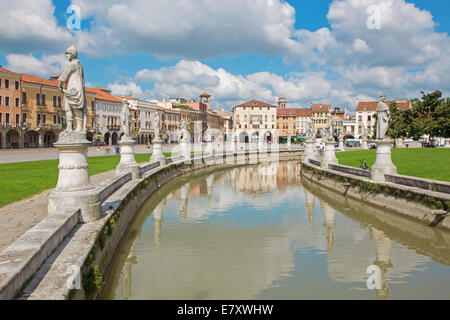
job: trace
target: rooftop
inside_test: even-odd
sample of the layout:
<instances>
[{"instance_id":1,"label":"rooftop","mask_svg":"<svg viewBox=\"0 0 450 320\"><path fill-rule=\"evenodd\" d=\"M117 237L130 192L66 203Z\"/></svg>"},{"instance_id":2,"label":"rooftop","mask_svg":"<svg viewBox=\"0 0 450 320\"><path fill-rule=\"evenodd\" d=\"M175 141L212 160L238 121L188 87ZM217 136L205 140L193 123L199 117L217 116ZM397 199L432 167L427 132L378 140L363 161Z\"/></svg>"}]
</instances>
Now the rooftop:
<instances>
[{"instance_id":1,"label":"rooftop","mask_svg":"<svg viewBox=\"0 0 450 320\"><path fill-rule=\"evenodd\" d=\"M262 107L277 108L277 106L266 103L255 99L251 100L242 104L234 106L233 109L237 107L245 107L243 108L250 107Z\"/></svg>"},{"instance_id":2,"label":"rooftop","mask_svg":"<svg viewBox=\"0 0 450 320\"><path fill-rule=\"evenodd\" d=\"M373 101L367 102L359 101L357 104L356 110L357 112L366 111L376 111L376 106L377 108L378 101ZM385 103L390 107L391 103L396 102L400 110L406 110L411 108L412 104L411 100L400 100L402 101L396 100L398 101L385 101Z\"/></svg>"}]
</instances>

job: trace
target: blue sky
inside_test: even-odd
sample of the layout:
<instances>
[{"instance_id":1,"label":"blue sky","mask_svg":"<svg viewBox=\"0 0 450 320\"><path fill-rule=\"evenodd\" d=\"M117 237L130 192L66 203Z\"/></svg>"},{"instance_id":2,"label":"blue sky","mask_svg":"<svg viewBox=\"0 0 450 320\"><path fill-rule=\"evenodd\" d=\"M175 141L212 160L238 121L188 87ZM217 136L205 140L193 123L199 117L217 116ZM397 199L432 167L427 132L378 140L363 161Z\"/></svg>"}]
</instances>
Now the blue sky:
<instances>
[{"instance_id":1,"label":"blue sky","mask_svg":"<svg viewBox=\"0 0 450 320\"><path fill-rule=\"evenodd\" d=\"M64 65L64 50L69 44L76 43L89 85L109 88L116 94L126 93L145 99L181 96L194 99L204 91L212 94L213 104L229 109L235 104L255 98L274 103L281 94L287 97L290 106L307 106L310 102L329 103L337 107L354 108L356 98L370 100L384 94L393 99L403 97L418 97L421 90L429 91L438 89L447 94L450 90L449 23L450 0L330 0L314 1L250 0L211 1L207 0L189 1L185 0L155 1L131 0L100 0L93 2L86 0L19 0L6 3L0 16L0 64L14 71L34 74L43 77L58 74ZM66 28L67 8L72 3L81 9L81 31L72 31ZM381 29L369 29L366 23L369 18L368 8L375 5L378 11ZM21 23L21 28L11 31L7 24L12 19Z\"/></svg>"}]
</instances>

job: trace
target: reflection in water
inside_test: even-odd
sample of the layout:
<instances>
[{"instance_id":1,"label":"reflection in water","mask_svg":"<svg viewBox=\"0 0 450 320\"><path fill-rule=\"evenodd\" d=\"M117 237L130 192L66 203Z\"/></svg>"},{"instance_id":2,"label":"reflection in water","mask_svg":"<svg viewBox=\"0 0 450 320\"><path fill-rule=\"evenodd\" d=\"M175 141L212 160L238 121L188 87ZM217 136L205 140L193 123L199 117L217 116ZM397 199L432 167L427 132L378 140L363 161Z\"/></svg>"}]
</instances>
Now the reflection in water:
<instances>
[{"instance_id":1,"label":"reflection in water","mask_svg":"<svg viewBox=\"0 0 450 320\"><path fill-rule=\"evenodd\" d=\"M300 178L300 167L297 161L277 164L264 164L219 171L203 177L178 179L166 186L142 208L114 264L102 299L244 299L375 298L379 299L398 298L449 298L450 294L449 286L436 288L441 282L432 272L448 277L450 261L450 238L449 234L377 209L326 190ZM371 291L366 288L367 267L373 264L381 268L381 289ZM425 281L431 284L429 290L420 285Z\"/></svg>"},{"instance_id":2,"label":"reflection in water","mask_svg":"<svg viewBox=\"0 0 450 320\"><path fill-rule=\"evenodd\" d=\"M373 227L369 227L371 235L371 239L375 242L376 250L376 259L373 264L378 266L381 271L381 288L376 290L377 299L389 299L389 286L387 280L387 269L394 267L391 263L391 258L392 240L385 236L383 232L378 230Z\"/></svg>"}]
</instances>

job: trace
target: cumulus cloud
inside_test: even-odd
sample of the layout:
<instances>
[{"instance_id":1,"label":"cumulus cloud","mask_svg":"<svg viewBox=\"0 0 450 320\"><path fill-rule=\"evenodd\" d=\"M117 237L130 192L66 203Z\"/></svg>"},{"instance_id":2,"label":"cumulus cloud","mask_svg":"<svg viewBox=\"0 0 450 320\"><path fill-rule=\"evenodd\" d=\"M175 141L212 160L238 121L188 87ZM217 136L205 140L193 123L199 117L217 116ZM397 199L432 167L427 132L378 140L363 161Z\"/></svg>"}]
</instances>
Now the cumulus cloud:
<instances>
[{"instance_id":1,"label":"cumulus cloud","mask_svg":"<svg viewBox=\"0 0 450 320\"><path fill-rule=\"evenodd\" d=\"M108 89L111 90L113 95L125 95L134 97L139 98L143 98L145 97L144 92L140 86L134 82L130 81L125 81L127 82L118 82L112 83L108 85Z\"/></svg>"},{"instance_id":2,"label":"cumulus cloud","mask_svg":"<svg viewBox=\"0 0 450 320\"><path fill-rule=\"evenodd\" d=\"M16 0L12 1L1 1L2 8L0 11L0 52L26 53L39 51L44 52L53 52L71 43L73 38L68 30L59 26L54 15L54 7L51 0L35 0L31 1L25 0Z\"/></svg>"},{"instance_id":3,"label":"cumulus cloud","mask_svg":"<svg viewBox=\"0 0 450 320\"><path fill-rule=\"evenodd\" d=\"M174 65L157 69L143 69L137 72L135 76L125 85L133 87L149 85L152 89L141 91L146 98L178 97L197 98L204 91L212 94L213 104L218 107L223 107L229 109L234 105L256 98L276 105L279 96L285 96L291 104L298 106L307 105L311 102L326 102L331 98L340 103L346 103L354 100L350 92L333 86L332 82L326 79L326 74L321 72L293 73L283 76L268 72L257 72L245 76L233 74L222 68L214 69L209 66L198 61L181 60ZM123 91L122 87L115 84L108 87L115 88L115 92Z\"/></svg>"},{"instance_id":4,"label":"cumulus cloud","mask_svg":"<svg viewBox=\"0 0 450 320\"><path fill-rule=\"evenodd\" d=\"M31 74L46 78L50 76L59 75L63 70L67 62L64 54L58 55L44 55L40 58L37 58L31 54L27 55L21 54L11 54L6 56L7 64L8 62L7 68L14 71L14 72Z\"/></svg>"}]
</instances>

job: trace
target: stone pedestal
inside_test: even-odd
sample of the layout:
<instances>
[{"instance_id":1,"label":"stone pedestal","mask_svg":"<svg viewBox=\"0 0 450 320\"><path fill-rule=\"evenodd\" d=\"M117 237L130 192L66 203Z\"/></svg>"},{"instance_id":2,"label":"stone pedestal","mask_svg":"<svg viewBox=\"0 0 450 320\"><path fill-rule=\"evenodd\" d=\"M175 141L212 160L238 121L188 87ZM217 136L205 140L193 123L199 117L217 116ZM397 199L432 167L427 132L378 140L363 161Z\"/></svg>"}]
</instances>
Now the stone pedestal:
<instances>
[{"instance_id":1,"label":"stone pedestal","mask_svg":"<svg viewBox=\"0 0 450 320\"><path fill-rule=\"evenodd\" d=\"M158 139L154 139L152 143L153 144L153 148L152 155L150 161L152 163L165 161L165 158L162 152L162 143L163 141L161 139L157 138Z\"/></svg>"},{"instance_id":2,"label":"stone pedestal","mask_svg":"<svg viewBox=\"0 0 450 320\"><path fill-rule=\"evenodd\" d=\"M212 142L205 142L205 148L204 152L210 154L208 155L212 156L214 155L213 144Z\"/></svg>"},{"instance_id":3,"label":"stone pedestal","mask_svg":"<svg viewBox=\"0 0 450 320\"><path fill-rule=\"evenodd\" d=\"M135 141L131 137L127 137L123 136L119 142L120 148L120 156L121 154L120 162L116 168L116 174L118 175L131 172L132 171L132 167L139 166L135 159L134 152L134 147Z\"/></svg>"},{"instance_id":4,"label":"stone pedestal","mask_svg":"<svg viewBox=\"0 0 450 320\"><path fill-rule=\"evenodd\" d=\"M56 188L50 193L48 208L50 214L55 211L64 210L72 210L81 209L81 220L84 222L94 221L101 218L101 206L99 202L98 195L95 191L95 187L91 184L88 173L87 148L93 144L85 139L85 134L72 132L67 133L63 132L60 136L60 140L53 145L59 150L59 175Z\"/></svg>"},{"instance_id":5,"label":"stone pedestal","mask_svg":"<svg viewBox=\"0 0 450 320\"><path fill-rule=\"evenodd\" d=\"M310 139L307 139L305 142L306 147L302 158L303 161L308 163L309 159L315 159L315 153L314 144L314 140Z\"/></svg>"},{"instance_id":6,"label":"stone pedestal","mask_svg":"<svg viewBox=\"0 0 450 320\"><path fill-rule=\"evenodd\" d=\"M333 140L327 140L325 143L325 147L323 157L321 163L321 167L323 168L327 168L331 164L338 164L338 161L335 155L335 141Z\"/></svg>"},{"instance_id":7,"label":"stone pedestal","mask_svg":"<svg viewBox=\"0 0 450 320\"><path fill-rule=\"evenodd\" d=\"M287 144L287 149L290 150L291 150L291 137L288 137Z\"/></svg>"},{"instance_id":8,"label":"stone pedestal","mask_svg":"<svg viewBox=\"0 0 450 320\"><path fill-rule=\"evenodd\" d=\"M345 141L341 140L339 142L339 150L341 151L345 151L345 147L344 142Z\"/></svg>"},{"instance_id":9,"label":"stone pedestal","mask_svg":"<svg viewBox=\"0 0 450 320\"><path fill-rule=\"evenodd\" d=\"M368 148L368 142L365 138L362 142L362 149L363 149L367 150Z\"/></svg>"},{"instance_id":10,"label":"stone pedestal","mask_svg":"<svg viewBox=\"0 0 450 320\"><path fill-rule=\"evenodd\" d=\"M376 154L376 160L375 164L371 167L370 172L370 179L376 181L385 181L385 174L397 174L397 169L392 162L391 155L391 146L392 140L376 140L377 147Z\"/></svg>"},{"instance_id":11,"label":"stone pedestal","mask_svg":"<svg viewBox=\"0 0 450 320\"><path fill-rule=\"evenodd\" d=\"M179 151L180 149L180 156L184 157L185 160L190 160L191 158L190 144L186 140L182 139L181 141Z\"/></svg>"}]
</instances>

